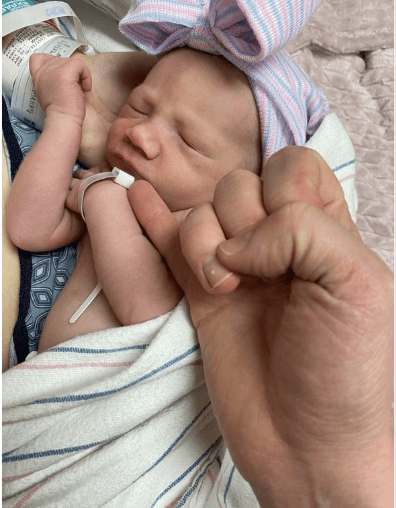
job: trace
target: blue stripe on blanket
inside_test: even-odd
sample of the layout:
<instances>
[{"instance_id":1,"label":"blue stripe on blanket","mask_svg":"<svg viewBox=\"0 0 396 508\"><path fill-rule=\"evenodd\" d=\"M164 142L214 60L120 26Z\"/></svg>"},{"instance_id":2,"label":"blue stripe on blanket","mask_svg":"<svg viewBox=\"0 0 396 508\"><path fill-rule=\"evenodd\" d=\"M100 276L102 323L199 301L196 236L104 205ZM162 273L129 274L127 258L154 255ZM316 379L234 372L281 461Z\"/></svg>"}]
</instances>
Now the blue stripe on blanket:
<instances>
[{"instance_id":1,"label":"blue stripe on blanket","mask_svg":"<svg viewBox=\"0 0 396 508\"><path fill-rule=\"evenodd\" d=\"M181 433L169 447L159 458L159 459L150 466L138 479L139 479L156 467L172 450L180 441L196 422L211 404L210 402L204 406L190 423L185 428Z\"/></svg>"},{"instance_id":2,"label":"blue stripe on blanket","mask_svg":"<svg viewBox=\"0 0 396 508\"><path fill-rule=\"evenodd\" d=\"M353 159L333 169L332 167L332 171L335 172L339 170L344 168L353 164L355 164L356 160L354 159Z\"/></svg>"},{"instance_id":3,"label":"blue stripe on blanket","mask_svg":"<svg viewBox=\"0 0 396 508\"><path fill-rule=\"evenodd\" d=\"M194 483L190 488L184 495L183 497L177 505L176 508L180 508L185 505L188 499L191 495L197 488L199 485L201 480L207 473L209 469L212 465L217 459L217 455L212 461L208 463L204 469L197 477Z\"/></svg>"},{"instance_id":4,"label":"blue stripe on blanket","mask_svg":"<svg viewBox=\"0 0 396 508\"><path fill-rule=\"evenodd\" d=\"M188 350L169 361L137 379L121 387L101 392L76 395L70 395L63 397L58 397L39 399L28 405L38 404L61 403L66 403L94 399L107 396L122 391L138 384L154 376L170 367L188 357L200 348L199 344L196 345L188 349Z\"/></svg>"},{"instance_id":5,"label":"blue stripe on blanket","mask_svg":"<svg viewBox=\"0 0 396 508\"><path fill-rule=\"evenodd\" d=\"M231 483L235 470L235 466L232 466L229 478L227 482L227 484L224 493L224 502L227 507L227 502L226 500L227 496Z\"/></svg>"},{"instance_id":6,"label":"blue stripe on blanket","mask_svg":"<svg viewBox=\"0 0 396 508\"><path fill-rule=\"evenodd\" d=\"M8 452L3 453L2 458L3 463L22 461L27 460L51 456L77 452L89 449L103 444L122 436L114 436L109 439L98 442L90 443L73 447L61 448L63 449L48 450L26 454L16 455L10 456L17 451L17 448ZM183 438L209 407L212 404L209 402L203 407L168 448L153 464L136 479L134 483L137 481L153 469L165 459ZM219 457L216 456L214 460L215 460Z\"/></svg>"},{"instance_id":7,"label":"blue stripe on blanket","mask_svg":"<svg viewBox=\"0 0 396 508\"><path fill-rule=\"evenodd\" d=\"M26 454L11 456L8 455L14 452L12 451L3 454L3 463L20 461L45 457L57 455L61 455L66 454L77 452L89 449L103 444L120 436L116 436L113 438L109 439L98 442L81 445L73 447L69 447L60 449L48 450Z\"/></svg>"},{"instance_id":8,"label":"blue stripe on blanket","mask_svg":"<svg viewBox=\"0 0 396 508\"><path fill-rule=\"evenodd\" d=\"M222 444L222 437L219 437L189 468L188 468L175 480L165 489L162 492L156 499L150 508L153 508L163 496L167 493L173 488L181 481L194 469L209 455L211 451ZM215 457L213 461L217 460Z\"/></svg>"},{"instance_id":9,"label":"blue stripe on blanket","mask_svg":"<svg viewBox=\"0 0 396 508\"><path fill-rule=\"evenodd\" d=\"M66 353L91 354L104 354L109 353L120 352L130 350L139 350L147 348L147 344L142 344L140 345L135 345L122 347L118 348L108 349L81 348L73 347L55 347L47 350L46 352L49 353L57 352Z\"/></svg>"}]
</instances>

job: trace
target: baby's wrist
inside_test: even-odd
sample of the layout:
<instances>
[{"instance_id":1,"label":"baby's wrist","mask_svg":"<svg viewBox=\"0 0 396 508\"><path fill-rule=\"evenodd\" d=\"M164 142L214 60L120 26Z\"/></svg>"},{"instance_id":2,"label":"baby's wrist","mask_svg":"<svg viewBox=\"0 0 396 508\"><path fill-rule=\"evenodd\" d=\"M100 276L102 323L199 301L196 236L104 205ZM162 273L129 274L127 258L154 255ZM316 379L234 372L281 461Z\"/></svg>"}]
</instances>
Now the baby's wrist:
<instances>
[{"instance_id":1,"label":"baby's wrist","mask_svg":"<svg viewBox=\"0 0 396 508\"><path fill-rule=\"evenodd\" d=\"M53 105L48 105L45 110L45 124L51 124L52 128L56 124L62 127L72 127L82 129L82 127L85 115L85 111L83 114L73 113L62 107Z\"/></svg>"},{"instance_id":2,"label":"baby's wrist","mask_svg":"<svg viewBox=\"0 0 396 508\"><path fill-rule=\"evenodd\" d=\"M114 205L120 197L126 197L125 191L131 186L134 181L134 177L121 170L115 166L111 172L106 172L98 173L88 177L80 184L78 196L78 208L83 219L85 222L84 206L85 192L94 186L96 189L96 193L91 193L91 202L95 197L95 201L99 198L99 205L102 205L110 199L110 204L114 209Z\"/></svg>"},{"instance_id":3,"label":"baby's wrist","mask_svg":"<svg viewBox=\"0 0 396 508\"><path fill-rule=\"evenodd\" d=\"M89 210L92 206L101 207L107 202L111 202L113 207L116 208L116 200L120 198L126 197L126 189L118 185L115 185L113 180L109 179L104 179L104 180L96 182L88 187L84 193L83 203L80 209L84 210L84 214L89 214Z\"/></svg>"}]
</instances>

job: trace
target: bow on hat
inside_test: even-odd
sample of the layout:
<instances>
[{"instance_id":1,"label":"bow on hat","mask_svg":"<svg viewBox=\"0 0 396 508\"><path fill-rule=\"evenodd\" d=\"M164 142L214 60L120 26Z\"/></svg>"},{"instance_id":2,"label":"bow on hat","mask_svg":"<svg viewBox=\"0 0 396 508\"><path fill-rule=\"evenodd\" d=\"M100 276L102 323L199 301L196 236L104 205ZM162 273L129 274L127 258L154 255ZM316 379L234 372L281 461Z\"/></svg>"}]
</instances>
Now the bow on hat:
<instances>
[{"instance_id":1,"label":"bow on hat","mask_svg":"<svg viewBox=\"0 0 396 508\"><path fill-rule=\"evenodd\" d=\"M273 153L287 145L303 145L320 124L327 110L327 102L299 66L281 49L291 38L297 34L320 0L138 0L135 6L119 24L121 31L137 45L150 54L159 54L178 47L188 46L195 49L223 56L245 73L250 83L260 116L262 150L264 162Z\"/></svg>"},{"instance_id":2,"label":"bow on hat","mask_svg":"<svg viewBox=\"0 0 396 508\"><path fill-rule=\"evenodd\" d=\"M207 52L220 54L236 64L236 60L254 63L262 60L287 44L301 29L321 0L302 0L298 2L287 0L137 0L135 5L120 23L120 29L140 47L151 54L157 54L185 45Z\"/></svg>"}]
</instances>

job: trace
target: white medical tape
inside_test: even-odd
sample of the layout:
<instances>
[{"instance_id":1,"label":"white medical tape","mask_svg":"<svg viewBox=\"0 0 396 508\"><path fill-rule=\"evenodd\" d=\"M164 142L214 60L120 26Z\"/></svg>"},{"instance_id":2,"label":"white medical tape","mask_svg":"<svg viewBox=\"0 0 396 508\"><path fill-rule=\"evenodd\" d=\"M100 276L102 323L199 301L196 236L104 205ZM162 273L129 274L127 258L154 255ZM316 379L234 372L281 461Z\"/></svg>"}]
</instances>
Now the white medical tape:
<instances>
[{"instance_id":1,"label":"white medical tape","mask_svg":"<svg viewBox=\"0 0 396 508\"><path fill-rule=\"evenodd\" d=\"M91 176L84 179L80 185L79 189L78 200L78 208L83 219L85 222L85 217L83 209L83 201L85 192L89 186L101 180L108 179L114 179L114 182L126 188L127 190L131 186L135 179L132 175L130 175L123 171L118 168L114 167L112 172L105 172L96 174Z\"/></svg>"}]
</instances>

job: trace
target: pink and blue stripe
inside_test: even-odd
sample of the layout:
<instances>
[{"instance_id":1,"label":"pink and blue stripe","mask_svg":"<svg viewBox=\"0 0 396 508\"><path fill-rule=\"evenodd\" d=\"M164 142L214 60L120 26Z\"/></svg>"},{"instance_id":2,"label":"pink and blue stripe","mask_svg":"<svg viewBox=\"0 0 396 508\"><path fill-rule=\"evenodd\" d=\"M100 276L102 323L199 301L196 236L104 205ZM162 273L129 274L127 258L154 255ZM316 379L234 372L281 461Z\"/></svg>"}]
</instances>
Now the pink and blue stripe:
<instances>
[{"instance_id":1,"label":"pink and blue stripe","mask_svg":"<svg viewBox=\"0 0 396 508\"><path fill-rule=\"evenodd\" d=\"M252 88L260 115L264 162L273 153L290 144L303 145L315 131L328 111L327 102L321 91L316 88L310 79L282 48L297 35L321 0L230 0L138 0L135 6L120 23L120 30L138 46L152 54L159 54L178 47L187 46L203 51L224 56L247 75Z\"/></svg>"}]
</instances>

